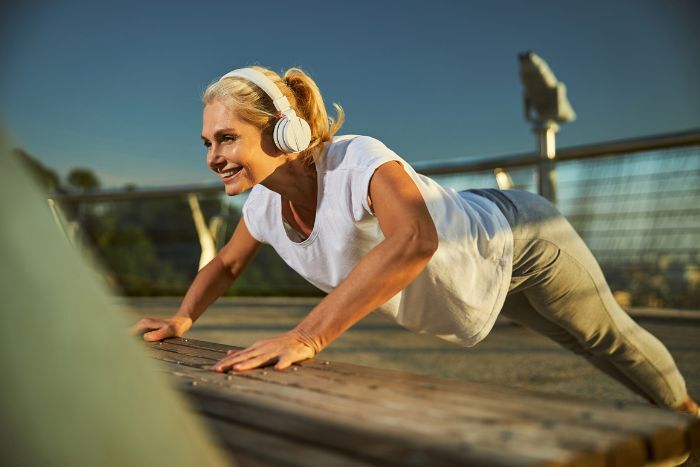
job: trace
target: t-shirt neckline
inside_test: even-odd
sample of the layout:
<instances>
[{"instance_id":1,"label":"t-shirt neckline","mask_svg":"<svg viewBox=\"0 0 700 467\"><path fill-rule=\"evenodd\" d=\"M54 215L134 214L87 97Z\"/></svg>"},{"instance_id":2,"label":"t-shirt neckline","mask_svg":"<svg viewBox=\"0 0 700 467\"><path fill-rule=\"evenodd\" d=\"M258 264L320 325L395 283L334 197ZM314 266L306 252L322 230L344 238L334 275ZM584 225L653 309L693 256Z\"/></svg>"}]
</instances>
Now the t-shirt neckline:
<instances>
[{"instance_id":1,"label":"t-shirt neckline","mask_svg":"<svg viewBox=\"0 0 700 467\"><path fill-rule=\"evenodd\" d=\"M275 193L276 204L275 208L276 210L277 228L281 229L282 233L288 242L293 245L302 247L307 246L314 241L318 234L319 216L321 210L322 180L320 166L322 162L321 159L326 155L330 145L324 148L324 149L318 162L314 164L317 182L317 192L316 209L313 228L311 232L307 238L300 242L296 242L290 238L284 226L284 217L282 216L281 197L280 193Z\"/></svg>"}]
</instances>

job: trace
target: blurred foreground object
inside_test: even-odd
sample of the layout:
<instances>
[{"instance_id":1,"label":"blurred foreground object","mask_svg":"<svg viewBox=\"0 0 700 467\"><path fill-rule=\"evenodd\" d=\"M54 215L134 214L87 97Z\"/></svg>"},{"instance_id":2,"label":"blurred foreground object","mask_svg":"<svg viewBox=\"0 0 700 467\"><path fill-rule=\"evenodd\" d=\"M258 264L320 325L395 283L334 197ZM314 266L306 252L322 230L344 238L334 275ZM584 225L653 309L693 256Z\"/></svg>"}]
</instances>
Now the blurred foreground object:
<instances>
[{"instance_id":1,"label":"blurred foreground object","mask_svg":"<svg viewBox=\"0 0 700 467\"><path fill-rule=\"evenodd\" d=\"M0 351L4 357L0 365L3 384L0 408L5 429L0 440L0 465L103 466L229 466L216 446L208 439L200 421L190 413L179 395L167 386L167 382L127 332L128 323L106 291L61 234L51 217L45 198L6 147L0 134L0 214L2 221L0 232L0 294L3 298L0 334Z\"/></svg>"},{"instance_id":2,"label":"blurred foreground object","mask_svg":"<svg viewBox=\"0 0 700 467\"><path fill-rule=\"evenodd\" d=\"M533 130L537 139L537 150L540 156L538 175L538 193L553 202L556 203L556 173L554 169L555 149L555 134L559 128L559 124L575 120L576 115L568 100L564 83L558 82L555 76L545 61L533 52L528 51L518 55L520 66L520 75L524 88L524 107L526 120L533 123Z\"/></svg>"}]
</instances>

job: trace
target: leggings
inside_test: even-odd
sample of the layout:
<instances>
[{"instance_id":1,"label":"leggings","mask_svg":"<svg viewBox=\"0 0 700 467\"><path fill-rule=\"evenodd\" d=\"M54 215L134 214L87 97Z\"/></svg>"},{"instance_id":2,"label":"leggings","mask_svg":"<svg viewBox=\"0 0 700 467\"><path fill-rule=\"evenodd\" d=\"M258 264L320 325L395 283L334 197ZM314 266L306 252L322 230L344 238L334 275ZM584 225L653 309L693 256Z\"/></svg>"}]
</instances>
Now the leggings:
<instances>
[{"instance_id":1,"label":"leggings","mask_svg":"<svg viewBox=\"0 0 700 467\"><path fill-rule=\"evenodd\" d=\"M519 190L476 189L468 191L487 198L496 204L506 217L512 229L514 242L513 272L508 294L501 313L510 319L528 327L587 359L596 367L648 401L659 406L674 408L680 405L686 397L685 382L669 352L659 340L641 327L617 304L593 255L568 221L549 201L539 195Z\"/></svg>"}]
</instances>

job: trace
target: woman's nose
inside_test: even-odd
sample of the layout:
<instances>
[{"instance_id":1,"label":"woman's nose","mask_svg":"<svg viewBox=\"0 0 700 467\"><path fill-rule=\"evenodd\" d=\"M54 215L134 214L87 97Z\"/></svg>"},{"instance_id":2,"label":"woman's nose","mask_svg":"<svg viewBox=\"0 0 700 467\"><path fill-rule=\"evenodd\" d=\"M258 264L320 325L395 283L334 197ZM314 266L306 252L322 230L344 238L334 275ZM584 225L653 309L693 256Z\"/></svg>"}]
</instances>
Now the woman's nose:
<instances>
[{"instance_id":1,"label":"woman's nose","mask_svg":"<svg viewBox=\"0 0 700 467\"><path fill-rule=\"evenodd\" d=\"M209 167L213 169L222 164L223 158L219 155L216 147L212 145L209 148L207 152L207 163Z\"/></svg>"}]
</instances>

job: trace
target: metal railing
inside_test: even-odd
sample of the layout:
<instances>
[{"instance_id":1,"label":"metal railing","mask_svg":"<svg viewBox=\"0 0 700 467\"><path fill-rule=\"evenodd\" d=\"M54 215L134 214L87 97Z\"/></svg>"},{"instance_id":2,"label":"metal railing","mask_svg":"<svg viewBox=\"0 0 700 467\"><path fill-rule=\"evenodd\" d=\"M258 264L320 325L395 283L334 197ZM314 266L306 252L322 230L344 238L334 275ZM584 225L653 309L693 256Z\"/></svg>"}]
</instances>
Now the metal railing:
<instances>
[{"instance_id":1,"label":"metal railing","mask_svg":"<svg viewBox=\"0 0 700 467\"><path fill-rule=\"evenodd\" d=\"M574 226L599 260L619 302L630 305L696 308L700 300L700 129L690 131L560 149L556 154L555 169L558 180L557 206ZM536 191L539 156L532 152L479 160L420 163L412 164L418 171L456 189L487 187L515 188ZM150 203L180 202L180 209L189 210L187 202L194 194L209 201L209 207L203 210L205 217L222 216L211 204L213 199L225 204L220 184L129 190L113 190L76 194L53 194L51 198L73 214L74 221L81 205L122 206L136 200L140 210ZM285 279L291 272L271 254L264 254L249 282L254 283L274 269L282 271L274 282L295 284L285 292L309 293L313 290L296 279ZM192 214L181 219L180 245L172 251L182 256L181 251L198 247ZM154 242L166 254L169 250L161 244L167 236L154 225L148 235L161 236ZM229 234L233 218L241 214L232 208L227 217ZM210 219L200 219L198 229L201 244L202 224L211 226ZM124 252L129 245L121 245Z\"/></svg>"},{"instance_id":2,"label":"metal railing","mask_svg":"<svg viewBox=\"0 0 700 467\"><path fill-rule=\"evenodd\" d=\"M555 160L559 162L603 157L620 154L631 154L655 150L700 145L700 128L681 132L642 137L559 149L557 150ZM445 162L419 162L411 165L418 171L426 175L440 175L467 172L477 172L502 168L512 168L528 166L534 166L541 162L539 154L532 152L470 160L464 160Z\"/></svg>"},{"instance_id":3,"label":"metal railing","mask_svg":"<svg viewBox=\"0 0 700 467\"><path fill-rule=\"evenodd\" d=\"M657 150L700 146L700 128L687 131L636 138L558 149L556 153L555 161L560 162L607 157L615 155L632 155ZM494 170L509 170L521 168L533 168L542 161L535 151L531 152L477 159L436 162L432 161L411 163L415 170L429 176L484 172ZM219 183L213 184L185 185L166 187L138 189L116 189L95 191L83 193L51 193L49 198L61 203L68 203L160 198L193 193L204 195L220 194L222 190Z\"/></svg>"},{"instance_id":4,"label":"metal railing","mask_svg":"<svg viewBox=\"0 0 700 467\"><path fill-rule=\"evenodd\" d=\"M700 302L700 129L690 131L562 149L556 155L555 173L557 181L556 205L576 229L599 261L619 301L624 305L632 305L697 309ZM431 176L443 184L458 190L475 187L517 188L537 192L537 165L541 160L535 152L473 161L413 164L422 173Z\"/></svg>"}]
</instances>

